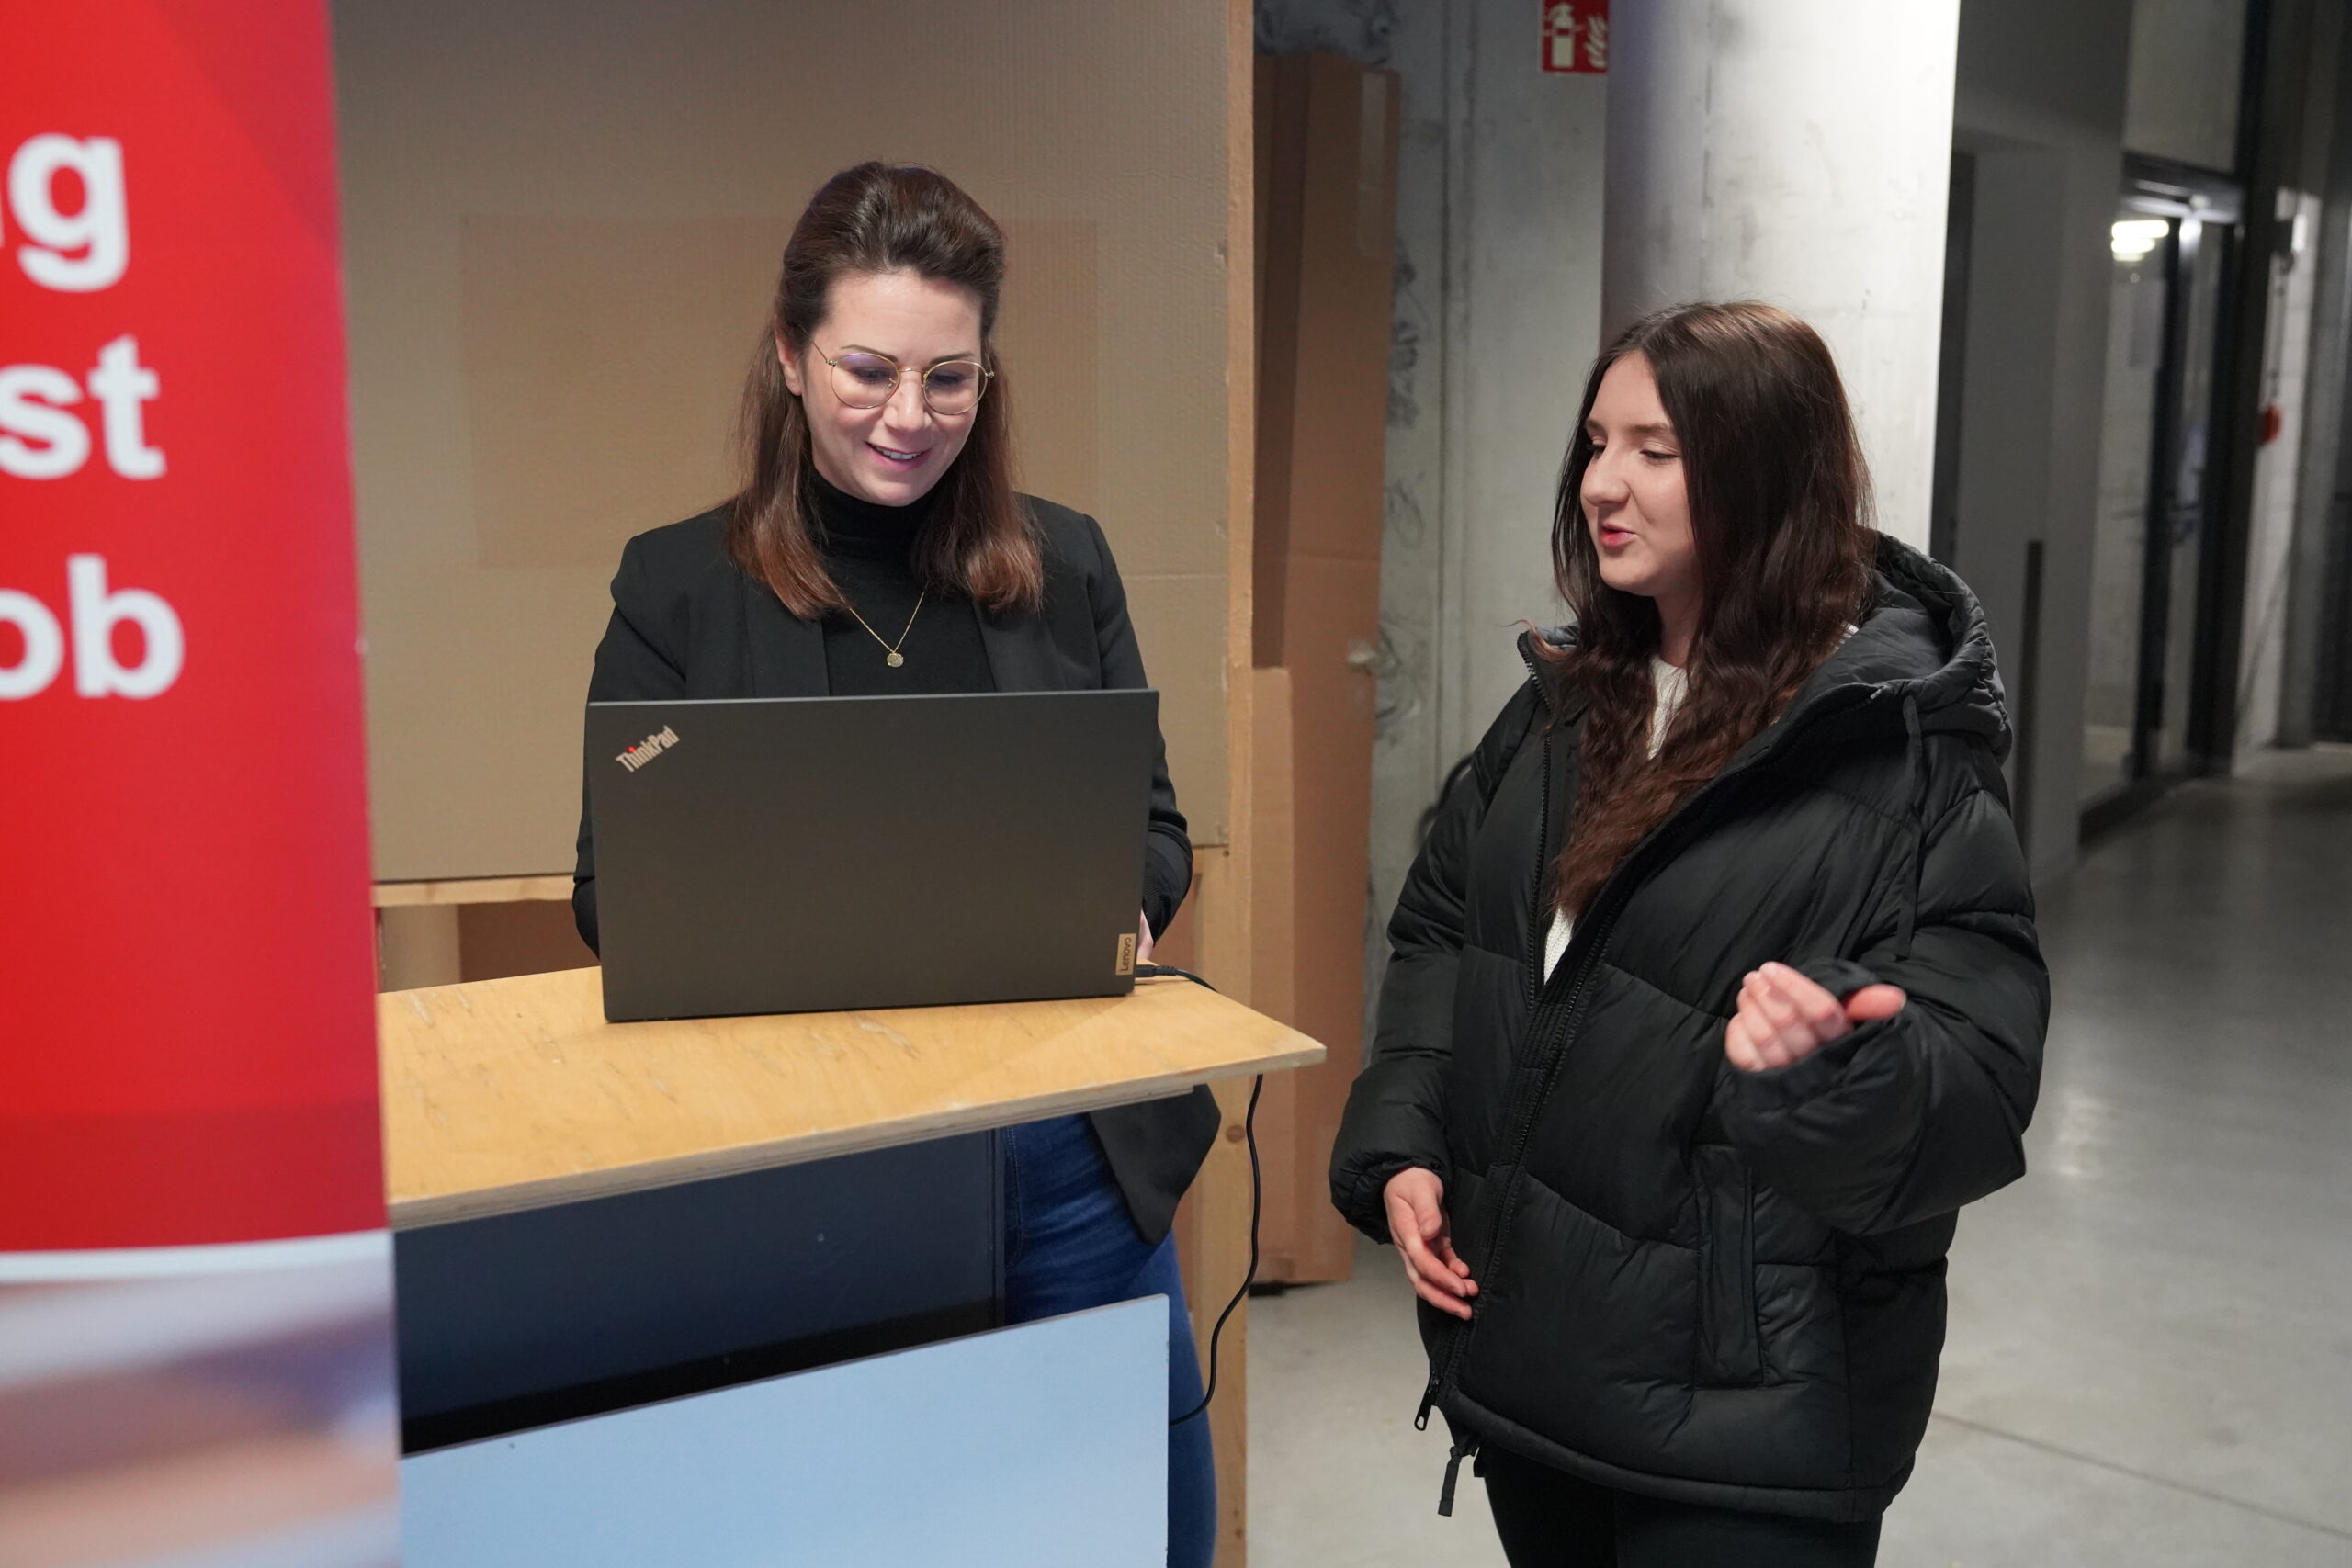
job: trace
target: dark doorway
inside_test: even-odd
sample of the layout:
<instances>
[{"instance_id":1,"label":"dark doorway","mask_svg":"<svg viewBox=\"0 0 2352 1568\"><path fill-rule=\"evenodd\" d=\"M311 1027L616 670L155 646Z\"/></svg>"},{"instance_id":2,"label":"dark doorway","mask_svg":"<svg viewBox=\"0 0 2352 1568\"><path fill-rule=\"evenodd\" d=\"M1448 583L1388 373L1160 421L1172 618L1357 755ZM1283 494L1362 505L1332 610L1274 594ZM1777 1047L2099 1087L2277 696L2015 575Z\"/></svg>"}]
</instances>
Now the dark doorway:
<instances>
[{"instance_id":1,"label":"dark doorway","mask_svg":"<svg viewBox=\"0 0 2352 1568\"><path fill-rule=\"evenodd\" d=\"M2197 612L2201 581L2211 569L2222 496L2212 474L2225 288L2241 233L2237 187L2212 176L2133 159L2113 225L2109 359L2100 459L2100 496L2093 556L2089 651L2078 803L2086 834L2116 821L2194 769L2191 705L2207 649Z\"/></svg>"}]
</instances>

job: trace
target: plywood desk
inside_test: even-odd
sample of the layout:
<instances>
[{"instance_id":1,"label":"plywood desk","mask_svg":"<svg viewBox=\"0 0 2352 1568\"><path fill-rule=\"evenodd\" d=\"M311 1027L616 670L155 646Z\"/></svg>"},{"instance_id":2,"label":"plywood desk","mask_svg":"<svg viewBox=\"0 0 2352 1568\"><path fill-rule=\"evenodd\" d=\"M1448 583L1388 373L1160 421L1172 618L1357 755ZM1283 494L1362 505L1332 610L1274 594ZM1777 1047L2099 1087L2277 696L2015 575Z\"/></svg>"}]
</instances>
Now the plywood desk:
<instances>
[{"instance_id":1,"label":"plywood desk","mask_svg":"<svg viewBox=\"0 0 2352 1568\"><path fill-rule=\"evenodd\" d=\"M1121 998L613 1024L603 1019L599 970L584 969L391 993L379 999L382 1090L401 1315L401 1379L407 1446L418 1450L984 1329L998 1320L1000 1222L995 1128L1178 1093L1201 1083L1319 1061L1323 1048L1284 1026L1184 980L1152 979Z\"/></svg>"},{"instance_id":2,"label":"plywood desk","mask_svg":"<svg viewBox=\"0 0 2352 1568\"><path fill-rule=\"evenodd\" d=\"M396 1230L487 1216L775 1167L1170 1095L1210 1080L1314 1064L1323 1047L1269 1018L1182 979L1147 979L1127 998L616 1024L603 1019L599 969L584 969L386 994L379 998L379 1038L391 1221Z\"/></svg>"}]
</instances>

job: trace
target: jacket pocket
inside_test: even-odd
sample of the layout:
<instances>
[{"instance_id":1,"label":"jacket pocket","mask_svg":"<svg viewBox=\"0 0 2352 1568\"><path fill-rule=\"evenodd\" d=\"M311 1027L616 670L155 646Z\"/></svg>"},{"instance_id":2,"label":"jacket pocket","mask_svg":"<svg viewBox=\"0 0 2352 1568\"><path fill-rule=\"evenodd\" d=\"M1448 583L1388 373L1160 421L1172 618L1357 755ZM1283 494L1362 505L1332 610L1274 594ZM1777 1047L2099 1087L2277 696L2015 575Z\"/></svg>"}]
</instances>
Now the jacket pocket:
<instances>
[{"instance_id":1,"label":"jacket pocket","mask_svg":"<svg viewBox=\"0 0 2352 1568\"><path fill-rule=\"evenodd\" d=\"M1727 1145L1702 1145L1693 1150L1693 1175L1700 1212L1699 1251L1698 1380L1703 1386L1745 1385L1763 1382L1765 1372L1757 1318L1753 1195L1750 1174L1736 1150Z\"/></svg>"}]
</instances>

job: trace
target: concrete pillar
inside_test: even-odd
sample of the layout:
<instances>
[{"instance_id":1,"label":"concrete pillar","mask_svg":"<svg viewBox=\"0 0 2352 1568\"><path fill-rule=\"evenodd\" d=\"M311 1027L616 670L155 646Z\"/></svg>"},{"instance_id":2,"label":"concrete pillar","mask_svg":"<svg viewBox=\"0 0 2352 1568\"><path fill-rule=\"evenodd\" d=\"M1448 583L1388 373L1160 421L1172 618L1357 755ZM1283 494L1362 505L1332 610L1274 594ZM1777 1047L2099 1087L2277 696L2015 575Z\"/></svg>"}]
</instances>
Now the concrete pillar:
<instances>
[{"instance_id":1,"label":"concrete pillar","mask_svg":"<svg viewBox=\"0 0 2352 1568\"><path fill-rule=\"evenodd\" d=\"M1610 65L1602 309L1605 337L1652 309L1690 299L1759 299L1789 309L1819 329L1836 355L1854 405L1876 487L1881 527L1922 548L1928 544L1958 24L1958 0L1648 0L1617 9Z\"/></svg>"}]
</instances>

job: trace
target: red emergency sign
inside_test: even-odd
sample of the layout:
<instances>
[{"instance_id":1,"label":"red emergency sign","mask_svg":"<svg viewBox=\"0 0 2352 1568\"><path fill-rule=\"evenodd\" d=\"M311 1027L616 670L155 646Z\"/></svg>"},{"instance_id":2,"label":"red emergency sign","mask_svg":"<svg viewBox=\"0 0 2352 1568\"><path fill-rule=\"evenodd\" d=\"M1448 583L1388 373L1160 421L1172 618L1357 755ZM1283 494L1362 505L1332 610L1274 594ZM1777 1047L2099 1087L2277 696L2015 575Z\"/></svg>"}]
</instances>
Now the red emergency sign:
<instances>
[{"instance_id":1,"label":"red emergency sign","mask_svg":"<svg viewBox=\"0 0 2352 1568\"><path fill-rule=\"evenodd\" d=\"M1542 66L1546 73L1606 73L1610 38L1610 0L1539 0L1543 6L1541 37Z\"/></svg>"}]
</instances>

